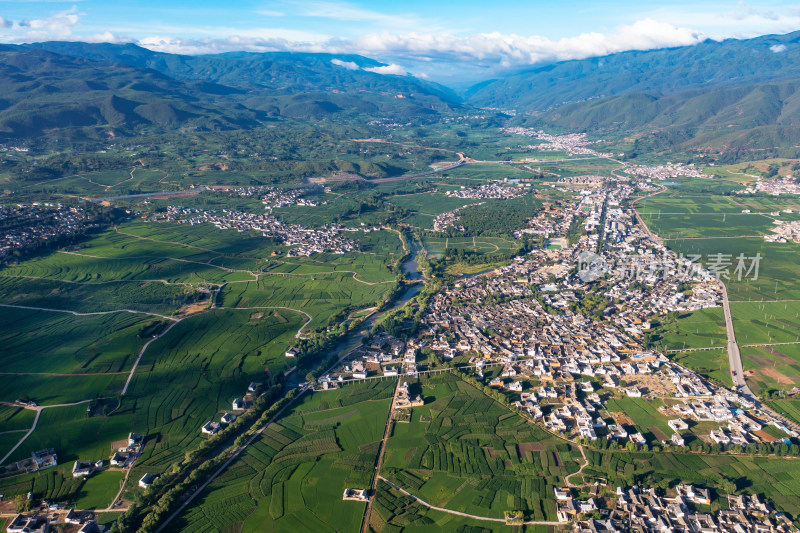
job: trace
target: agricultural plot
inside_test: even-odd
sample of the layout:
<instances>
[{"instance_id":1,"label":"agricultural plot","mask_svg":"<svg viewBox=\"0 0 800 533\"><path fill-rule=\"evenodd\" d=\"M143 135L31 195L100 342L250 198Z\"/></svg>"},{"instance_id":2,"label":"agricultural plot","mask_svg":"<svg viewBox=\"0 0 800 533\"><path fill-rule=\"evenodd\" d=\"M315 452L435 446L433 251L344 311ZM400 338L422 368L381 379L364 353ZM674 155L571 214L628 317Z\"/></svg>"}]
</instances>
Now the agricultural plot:
<instances>
[{"instance_id":1,"label":"agricultural plot","mask_svg":"<svg viewBox=\"0 0 800 533\"><path fill-rule=\"evenodd\" d=\"M112 453L111 442L126 438L131 429L131 413L120 412L107 416L101 412L91 415L87 412L87 403L71 406L49 408L42 411L36 429L9 458L11 462L30 457L32 451L51 447L57 450L60 465L77 460L107 460ZM6 455L8 448L0 451L0 456ZM18 440L23 435L15 434Z\"/></svg>"},{"instance_id":2,"label":"agricultural plot","mask_svg":"<svg viewBox=\"0 0 800 533\"><path fill-rule=\"evenodd\" d=\"M113 311L128 309L146 314L170 315L187 303L195 301L197 295L193 289L177 285L168 285L158 282L143 282L100 284L78 284L46 279L31 279L4 277L0 276L0 292L3 296L5 304L87 313Z\"/></svg>"},{"instance_id":3,"label":"agricultural plot","mask_svg":"<svg viewBox=\"0 0 800 533\"><path fill-rule=\"evenodd\" d=\"M260 307L285 307L304 311L313 317L309 327L324 326L329 317L346 308L368 307L378 304L392 288L392 284L386 283L371 285L353 279L353 275L348 273L323 274L299 277L287 276L264 276L257 282L230 284L224 287L218 300L218 304L227 307L243 308Z\"/></svg>"},{"instance_id":4,"label":"agricultural plot","mask_svg":"<svg viewBox=\"0 0 800 533\"><path fill-rule=\"evenodd\" d=\"M768 406L777 412L788 418L796 423L800 423L800 400L792 398L793 399L788 399L770 400L766 402Z\"/></svg>"},{"instance_id":5,"label":"agricultural plot","mask_svg":"<svg viewBox=\"0 0 800 533\"><path fill-rule=\"evenodd\" d=\"M651 339L661 350L677 350L691 348L725 347L727 340L724 315L721 307L714 307L682 314L674 318L669 316L659 318L659 324L653 328Z\"/></svg>"},{"instance_id":6,"label":"agricultural plot","mask_svg":"<svg viewBox=\"0 0 800 533\"><path fill-rule=\"evenodd\" d=\"M413 211L424 215L435 216L455 209L468 204L479 202L481 200L457 198L448 196L440 192L423 192L414 194L400 195L393 196L388 200L392 203L409 211Z\"/></svg>"},{"instance_id":7,"label":"agricultural plot","mask_svg":"<svg viewBox=\"0 0 800 533\"><path fill-rule=\"evenodd\" d=\"M20 432L17 436L16 441L27 430L32 427L35 414L32 410L25 409L21 407L4 405L0 405L0 433L13 432Z\"/></svg>"},{"instance_id":8,"label":"agricultural plot","mask_svg":"<svg viewBox=\"0 0 800 533\"><path fill-rule=\"evenodd\" d=\"M270 374L287 369L284 353L307 318L297 313L283 310L217 310L188 318L150 345L138 367L122 406L122 413L133 413L132 430L148 436L142 456L137 466L155 472L167 467L187 448L201 438L200 426L231 408L232 399L246 395L249 382L268 382Z\"/></svg>"},{"instance_id":9,"label":"agricultural plot","mask_svg":"<svg viewBox=\"0 0 800 533\"><path fill-rule=\"evenodd\" d=\"M611 413L619 413L623 414L631 419L639 432L651 443L658 442L663 438L667 438L674 432L667 424L668 418L656 409L661 403L657 400L649 400L642 398L621 397L609 399L606 405L607 410Z\"/></svg>"},{"instance_id":10,"label":"agricultural plot","mask_svg":"<svg viewBox=\"0 0 800 533\"><path fill-rule=\"evenodd\" d=\"M519 244L515 241L498 237L462 237L444 238L423 236L422 240L423 246L429 255L441 257L447 249L460 250L482 254L501 253L509 253L519 249Z\"/></svg>"},{"instance_id":11,"label":"agricultural plot","mask_svg":"<svg viewBox=\"0 0 800 533\"><path fill-rule=\"evenodd\" d=\"M677 238L740 237L748 237L768 234L770 229L774 226L773 219L768 216L754 213L696 214L641 214L642 218L651 230L666 239Z\"/></svg>"},{"instance_id":12,"label":"agricultural plot","mask_svg":"<svg viewBox=\"0 0 800 533\"><path fill-rule=\"evenodd\" d=\"M308 394L292 409L265 430L262 434L226 472L212 483L174 525L176 530L197 532L225 530L231 528L245 532L358 531L365 509L365 503L341 500L344 488L367 488L371 482L379 443L387 417L395 381L388 380L347 385L338 390Z\"/></svg>"},{"instance_id":13,"label":"agricultural plot","mask_svg":"<svg viewBox=\"0 0 800 533\"><path fill-rule=\"evenodd\" d=\"M730 369L727 351L726 349L716 349L714 350L704 350L690 351L671 354L671 358L695 372L706 377L718 382L727 387L732 387L733 383L730 374Z\"/></svg>"},{"instance_id":14,"label":"agricultural plot","mask_svg":"<svg viewBox=\"0 0 800 533\"><path fill-rule=\"evenodd\" d=\"M81 487L77 495L76 507L80 509L103 509L111 505L113 499L119 490L124 477L124 472L119 470L107 470L95 474L89 477Z\"/></svg>"},{"instance_id":15,"label":"agricultural plot","mask_svg":"<svg viewBox=\"0 0 800 533\"><path fill-rule=\"evenodd\" d=\"M395 489L387 483L381 480L378 485L377 492L374 500L370 526L374 532L401 530L407 532L424 533L429 532L454 531L458 532L479 531L483 533L509 531L510 527L502 523L475 520L431 509L417 502L412 498ZM519 530L534 533L546 533L550 531L546 525L518 527Z\"/></svg>"},{"instance_id":16,"label":"agricultural plot","mask_svg":"<svg viewBox=\"0 0 800 533\"><path fill-rule=\"evenodd\" d=\"M137 354L146 341L138 335L145 326L154 321L144 315L127 313L116 313L104 315L76 316L71 314L0 307L0 367L4 373L85 373L96 374L122 372L130 369Z\"/></svg>"},{"instance_id":17,"label":"agricultural plot","mask_svg":"<svg viewBox=\"0 0 800 533\"><path fill-rule=\"evenodd\" d=\"M800 385L800 345L791 345L755 346L746 346L741 348L744 370L747 381L755 393L769 391L790 390Z\"/></svg>"},{"instance_id":18,"label":"agricultural plot","mask_svg":"<svg viewBox=\"0 0 800 533\"><path fill-rule=\"evenodd\" d=\"M523 510L535 520L555 519L556 506L553 497L553 486L561 485L565 476L578 470L579 452L568 443L555 438L505 408L456 376L446 373L421 380L418 385L425 402L425 406L412 408L409 423L396 422L388 443L382 471L383 476L433 505L478 515L502 518L507 510Z\"/></svg>"},{"instance_id":19,"label":"agricultural plot","mask_svg":"<svg viewBox=\"0 0 800 533\"><path fill-rule=\"evenodd\" d=\"M786 301L771 302L731 303L731 311L734 318L734 325L737 341L742 345L765 343L783 343L800 341L800 302Z\"/></svg>"},{"instance_id":20,"label":"agricultural plot","mask_svg":"<svg viewBox=\"0 0 800 533\"><path fill-rule=\"evenodd\" d=\"M19 476L5 479L0 482L0 489L6 499L18 495L25 495L29 492L33 492L33 497L37 499L47 499L73 504L84 482L81 478L73 478L71 473L72 463L65 463L53 468L49 468L37 474L26 474Z\"/></svg>"},{"instance_id":21,"label":"agricultural plot","mask_svg":"<svg viewBox=\"0 0 800 533\"><path fill-rule=\"evenodd\" d=\"M712 239L673 239L665 243L677 253L690 254L699 254L706 265L719 254L727 254L732 262L728 269L722 269L721 274L727 276L726 284L731 302L742 302L768 300L791 300L800 299L800 286L797 282L800 269L797 259L800 249L800 245L789 243L769 243L760 238ZM737 262L736 258L742 253L746 259L760 255L757 279L753 279L755 272L748 274L745 270L740 281L735 271ZM745 267L749 268L753 261L745 259Z\"/></svg>"}]
</instances>

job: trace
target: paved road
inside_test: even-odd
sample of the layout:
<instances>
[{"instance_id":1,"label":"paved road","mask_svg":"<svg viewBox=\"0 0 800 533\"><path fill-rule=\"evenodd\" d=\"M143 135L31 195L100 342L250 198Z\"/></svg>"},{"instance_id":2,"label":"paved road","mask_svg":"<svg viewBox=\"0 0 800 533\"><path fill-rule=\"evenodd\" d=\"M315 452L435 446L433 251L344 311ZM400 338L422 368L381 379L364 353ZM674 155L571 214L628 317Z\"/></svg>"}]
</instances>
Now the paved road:
<instances>
[{"instance_id":1,"label":"paved road","mask_svg":"<svg viewBox=\"0 0 800 533\"><path fill-rule=\"evenodd\" d=\"M734 386L739 389L741 393L746 395L754 399L756 397L749 388L745 380L740 351L735 338L735 334L728 296L727 288L724 283L720 282L723 290L723 309L726 323L727 339L727 348L730 368L732 373L732 379Z\"/></svg>"}]
</instances>

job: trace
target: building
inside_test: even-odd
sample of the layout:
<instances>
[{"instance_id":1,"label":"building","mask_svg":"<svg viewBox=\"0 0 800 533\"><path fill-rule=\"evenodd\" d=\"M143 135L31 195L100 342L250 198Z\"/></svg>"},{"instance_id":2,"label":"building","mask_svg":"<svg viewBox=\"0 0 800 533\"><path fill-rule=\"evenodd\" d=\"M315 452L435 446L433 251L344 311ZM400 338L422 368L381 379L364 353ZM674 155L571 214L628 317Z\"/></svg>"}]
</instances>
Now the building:
<instances>
[{"instance_id":1,"label":"building","mask_svg":"<svg viewBox=\"0 0 800 533\"><path fill-rule=\"evenodd\" d=\"M52 448L48 448L32 452L32 459L38 469L46 468L58 465L56 451Z\"/></svg>"},{"instance_id":2,"label":"building","mask_svg":"<svg viewBox=\"0 0 800 533\"><path fill-rule=\"evenodd\" d=\"M94 469L94 464L89 461L76 461L73 466L72 474L74 478L83 477L90 475Z\"/></svg>"},{"instance_id":3,"label":"building","mask_svg":"<svg viewBox=\"0 0 800 533\"><path fill-rule=\"evenodd\" d=\"M204 435L205 434L213 435L220 431L220 424L217 422L210 421L202 426L201 431Z\"/></svg>"},{"instance_id":4,"label":"building","mask_svg":"<svg viewBox=\"0 0 800 533\"><path fill-rule=\"evenodd\" d=\"M149 473L145 473L140 479L138 483L140 487L145 489L149 487L151 485L155 478L155 476Z\"/></svg>"}]
</instances>

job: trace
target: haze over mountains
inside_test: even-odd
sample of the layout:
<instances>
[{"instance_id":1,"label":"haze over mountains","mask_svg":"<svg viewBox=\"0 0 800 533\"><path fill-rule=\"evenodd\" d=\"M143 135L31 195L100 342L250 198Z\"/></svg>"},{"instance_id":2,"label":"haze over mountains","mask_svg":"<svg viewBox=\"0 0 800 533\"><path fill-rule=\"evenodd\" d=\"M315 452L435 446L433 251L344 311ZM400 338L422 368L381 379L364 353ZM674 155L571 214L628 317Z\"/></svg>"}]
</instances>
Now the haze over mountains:
<instances>
[{"instance_id":1,"label":"haze over mountains","mask_svg":"<svg viewBox=\"0 0 800 533\"><path fill-rule=\"evenodd\" d=\"M103 135L103 129L114 128L116 134L132 133L142 128L236 129L253 127L279 117L318 120L340 115L404 119L429 116L461 107L514 110L522 123L565 130L621 133L649 139L651 148L665 142L683 149L719 151L777 147L790 148L799 143L800 32L745 40L707 41L698 45L642 52L630 52L548 65L476 85L461 96L445 87L407 75L396 75L393 68L363 56L301 53L233 53L199 56L158 53L133 45L52 42L0 47L0 137L19 138L57 132L89 136Z\"/></svg>"}]
</instances>

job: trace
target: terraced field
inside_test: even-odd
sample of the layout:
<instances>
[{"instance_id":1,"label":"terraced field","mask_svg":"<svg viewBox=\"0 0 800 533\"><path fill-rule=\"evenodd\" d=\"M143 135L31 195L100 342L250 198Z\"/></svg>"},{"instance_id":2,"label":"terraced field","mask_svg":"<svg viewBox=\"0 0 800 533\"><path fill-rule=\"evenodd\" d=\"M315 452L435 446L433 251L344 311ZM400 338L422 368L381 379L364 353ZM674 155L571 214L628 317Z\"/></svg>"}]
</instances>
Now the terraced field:
<instances>
[{"instance_id":1,"label":"terraced field","mask_svg":"<svg viewBox=\"0 0 800 533\"><path fill-rule=\"evenodd\" d=\"M243 532L355 531L359 528L365 508L363 503L341 500L344 488L365 488L369 486L374 470L375 461L395 381L375 381L368 383L347 385L339 390L308 394L290 411L264 431L262 435L221 477L216 479L201 495L197 502L173 524L176 531L205 532L234 528Z\"/></svg>"}]
</instances>

